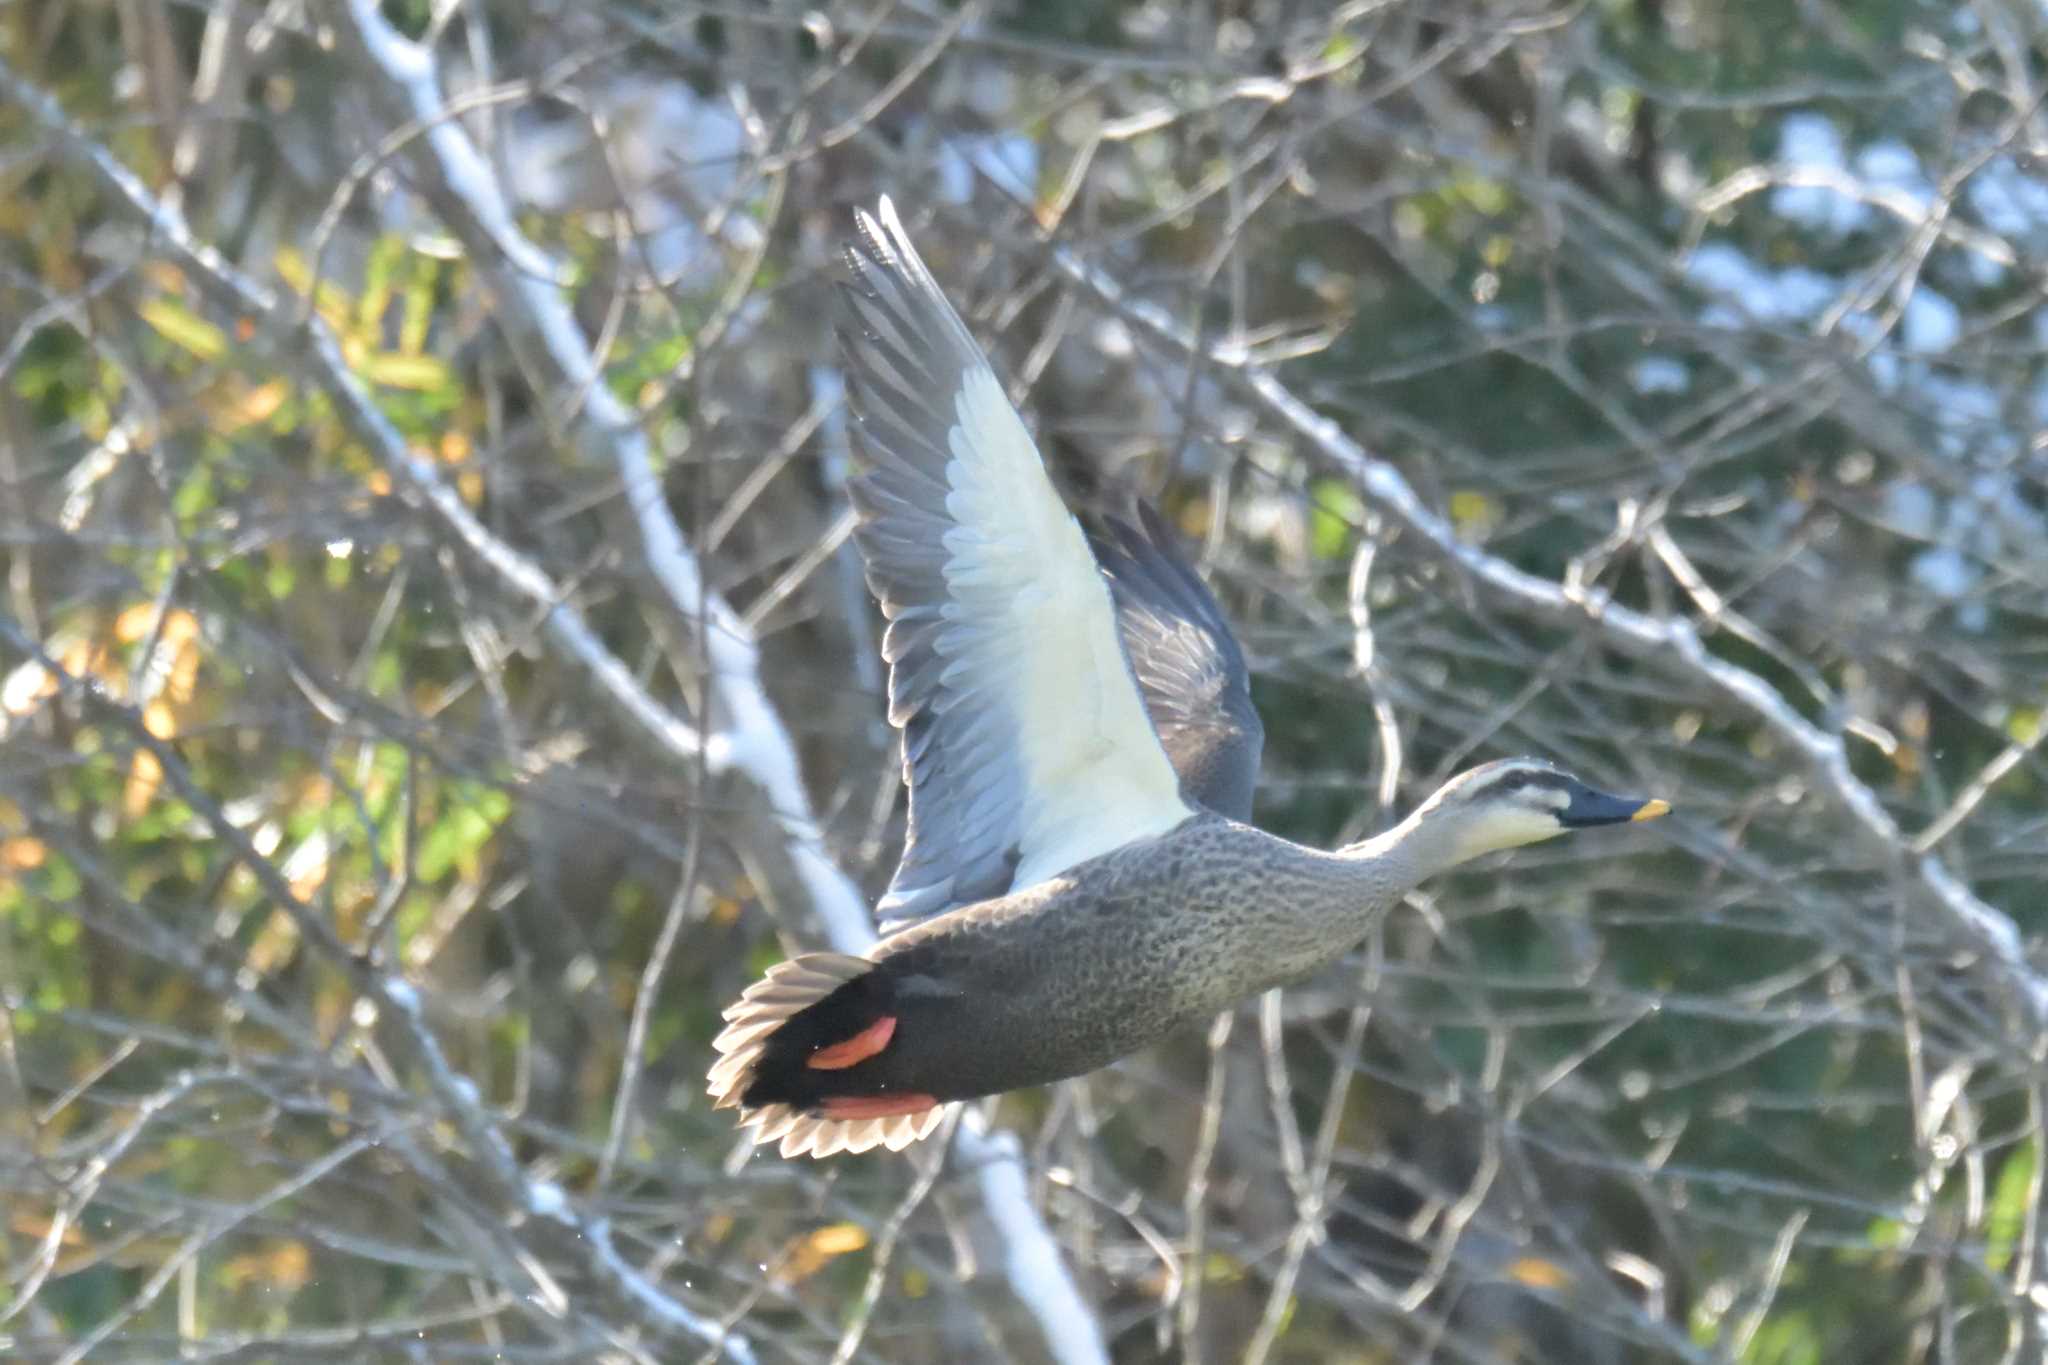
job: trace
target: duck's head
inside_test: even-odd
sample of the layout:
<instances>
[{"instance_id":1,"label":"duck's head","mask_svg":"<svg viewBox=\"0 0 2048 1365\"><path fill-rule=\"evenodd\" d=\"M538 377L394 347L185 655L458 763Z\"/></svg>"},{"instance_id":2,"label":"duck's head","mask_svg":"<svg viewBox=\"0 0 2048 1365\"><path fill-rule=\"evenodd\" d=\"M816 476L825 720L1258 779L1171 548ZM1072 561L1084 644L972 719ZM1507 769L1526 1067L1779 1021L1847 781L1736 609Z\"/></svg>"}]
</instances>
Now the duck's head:
<instances>
[{"instance_id":1,"label":"duck's head","mask_svg":"<svg viewBox=\"0 0 2048 1365\"><path fill-rule=\"evenodd\" d=\"M1670 810L1665 800L1614 796L1593 788L1559 767L1531 759L1507 759L1484 764L1453 777L1415 813L1414 822L1440 830L1447 838L1451 862L1459 862L1486 853L1552 838L1578 829L1654 819Z\"/></svg>"}]
</instances>

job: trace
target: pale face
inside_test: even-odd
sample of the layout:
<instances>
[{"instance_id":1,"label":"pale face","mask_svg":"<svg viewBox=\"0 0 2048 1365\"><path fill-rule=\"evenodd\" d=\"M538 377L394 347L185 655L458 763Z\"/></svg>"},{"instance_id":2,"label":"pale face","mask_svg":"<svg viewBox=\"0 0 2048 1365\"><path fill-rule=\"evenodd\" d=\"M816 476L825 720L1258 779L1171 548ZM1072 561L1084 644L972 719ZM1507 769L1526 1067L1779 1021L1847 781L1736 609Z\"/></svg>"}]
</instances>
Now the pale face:
<instances>
[{"instance_id":1,"label":"pale face","mask_svg":"<svg viewBox=\"0 0 2048 1365\"><path fill-rule=\"evenodd\" d=\"M1461 851L1468 857L1542 841L1570 832L1562 817L1571 804L1571 794L1561 787L1535 784L1515 790L1496 793L1477 791L1465 803L1466 825L1460 836Z\"/></svg>"},{"instance_id":2,"label":"pale face","mask_svg":"<svg viewBox=\"0 0 2048 1365\"><path fill-rule=\"evenodd\" d=\"M1618 797L1593 789L1567 773L1546 764L1525 760L1509 760L1477 768L1440 794L1444 817L1458 821L1457 845L1462 858L1541 841L1582 828L1656 818L1668 809L1663 801Z\"/></svg>"}]
</instances>

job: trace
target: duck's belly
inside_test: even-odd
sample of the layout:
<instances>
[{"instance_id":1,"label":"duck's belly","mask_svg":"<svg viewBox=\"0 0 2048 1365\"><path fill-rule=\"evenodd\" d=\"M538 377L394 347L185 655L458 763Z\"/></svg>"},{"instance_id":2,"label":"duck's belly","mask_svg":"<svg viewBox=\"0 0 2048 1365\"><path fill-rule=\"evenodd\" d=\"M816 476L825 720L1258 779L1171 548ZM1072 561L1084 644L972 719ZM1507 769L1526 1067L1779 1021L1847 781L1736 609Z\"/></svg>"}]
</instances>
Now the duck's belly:
<instances>
[{"instance_id":1,"label":"duck's belly","mask_svg":"<svg viewBox=\"0 0 2048 1365\"><path fill-rule=\"evenodd\" d=\"M943 917L880 946L875 954L895 980L903 1046L890 1068L892 1085L945 1099L964 1098L1048 1082L1098 1069L1311 968L1345 946L1319 941L1290 916L1275 916L1272 884L1255 895L1230 860L1193 856L1186 860L1153 861L1147 879L1082 874Z\"/></svg>"}]
</instances>

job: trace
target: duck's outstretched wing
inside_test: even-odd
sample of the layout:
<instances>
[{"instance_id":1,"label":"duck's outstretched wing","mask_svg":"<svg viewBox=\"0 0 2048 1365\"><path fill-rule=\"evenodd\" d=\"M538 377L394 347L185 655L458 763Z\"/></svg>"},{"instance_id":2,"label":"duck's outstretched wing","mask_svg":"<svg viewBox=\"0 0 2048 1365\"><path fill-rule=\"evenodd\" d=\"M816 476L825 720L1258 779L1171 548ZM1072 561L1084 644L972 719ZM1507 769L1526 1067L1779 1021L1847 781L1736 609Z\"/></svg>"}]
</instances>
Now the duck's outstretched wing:
<instances>
[{"instance_id":1,"label":"duck's outstretched wing","mask_svg":"<svg viewBox=\"0 0 2048 1365\"><path fill-rule=\"evenodd\" d=\"M1150 506L1139 503L1134 520L1107 516L1088 535L1096 557L1111 584L1123 646L1153 725L1189 799L1239 822L1249 820L1264 736L1262 723L1250 697L1248 673L1242 651L1213 595L1176 548L1175 534Z\"/></svg>"},{"instance_id":2,"label":"duck's outstretched wing","mask_svg":"<svg viewBox=\"0 0 2048 1365\"><path fill-rule=\"evenodd\" d=\"M890 719L903 733L910 811L907 848L878 914L884 928L1042 880L1087 858L1172 828L1192 814L1125 659L1109 587L1078 524L1051 485L1038 451L977 344L912 247L888 199L875 214L858 213L841 339L867 468L849 486L861 519L854 536L889 624L882 649L891 666Z\"/></svg>"}]
</instances>

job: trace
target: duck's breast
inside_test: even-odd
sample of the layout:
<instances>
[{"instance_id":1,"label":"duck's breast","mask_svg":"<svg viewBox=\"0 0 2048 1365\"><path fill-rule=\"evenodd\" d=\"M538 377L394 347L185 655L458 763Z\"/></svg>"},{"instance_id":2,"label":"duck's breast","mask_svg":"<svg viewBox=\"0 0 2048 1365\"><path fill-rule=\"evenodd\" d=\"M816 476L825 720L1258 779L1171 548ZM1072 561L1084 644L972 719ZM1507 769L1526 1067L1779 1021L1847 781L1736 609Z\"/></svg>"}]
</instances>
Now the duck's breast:
<instances>
[{"instance_id":1,"label":"duck's breast","mask_svg":"<svg viewBox=\"0 0 2048 1365\"><path fill-rule=\"evenodd\" d=\"M1207 817L1157 839L1094 860L1045 883L940 917L880 945L875 953L895 978L906 1038L920 1039L914 1058L906 1048L904 1066L916 1065L920 1085L944 1098L989 1093L1084 1073L1136 1051L1305 970L1328 951L1286 909L1298 889L1270 846L1280 841L1216 817Z\"/></svg>"}]
</instances>

